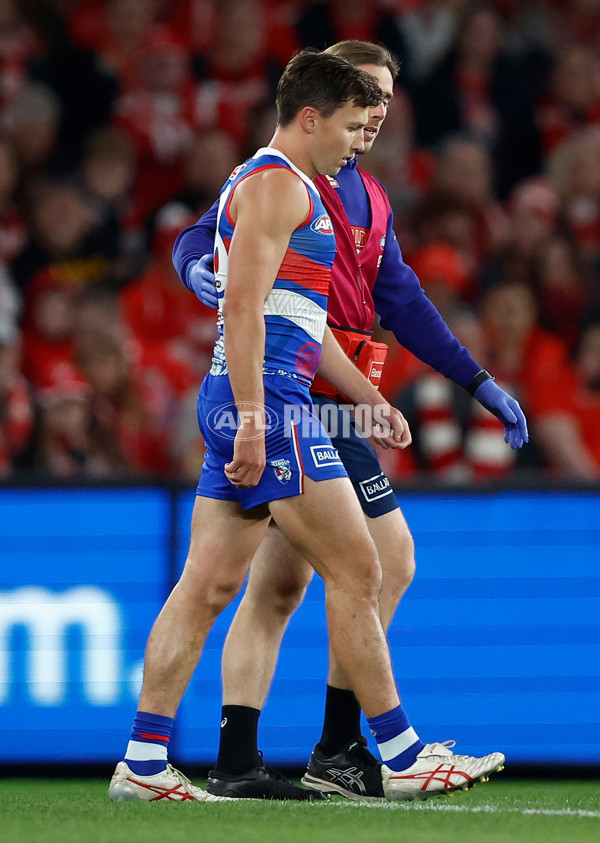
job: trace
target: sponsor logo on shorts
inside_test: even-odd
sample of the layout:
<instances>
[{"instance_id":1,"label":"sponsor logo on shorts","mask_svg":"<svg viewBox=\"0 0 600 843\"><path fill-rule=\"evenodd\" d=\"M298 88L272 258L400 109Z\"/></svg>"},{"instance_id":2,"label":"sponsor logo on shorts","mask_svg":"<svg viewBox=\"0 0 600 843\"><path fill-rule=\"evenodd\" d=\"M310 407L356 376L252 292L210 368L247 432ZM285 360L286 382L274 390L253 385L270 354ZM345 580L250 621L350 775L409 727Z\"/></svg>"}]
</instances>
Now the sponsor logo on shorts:
<instances>
[{"instance_id":1,"label":"sponsor logo on shorts","mask_svg":"<svg viewBox=\"0 0 600 843\"><path fill-rule=\"evenodd\" d=\"M370 368L368 378L372 383L381 380L384 363L377 361L372 361Z\"/></svg>"},{"instance_id":2,"label":"sponsor logo on shorts","mask_svg":"<svg viewBox=\"0 0 600 843\"><path fill-rule=\"evenodd\" d=\"M278 460L274 460L270 463L278 480L283 484L287 483L292 477L292 472L289 459L280 459Z\"/></svg>"},{"instance_id":3,"label":"sponsor logo on shorts","mask_svg":"<svg viewBox=\"0 0 600 843\"><path fill-rule=\"evenodd\" d=\"M317 468L330 466L333 465L343 465L337 449L332 447L313 445L310 449L314 463Z\"/></svg>"},{"instance_id":4,"label":"sponsor logo on shorts","mask_svg":"<svg viewBox=\"0 0 600 843\"><path fill-rule=\"evenodd\" d=\"M362 494L366 501L370 503L389 494L393 493L393 489L387 476L383 472L359 483Z\"/></svg>"},{"instance_id":5,"label":"sponsor logo on shorts","mask_svg":"<svg viewBox=\"0 0 600 843\"><path fill-rule=\"evenodd\" d=\"M326 234L328 235L333 233L333 226L330 218L327 214L323 214L311 223L310 229L317 233Z\"/></svg>"}]
</instances>

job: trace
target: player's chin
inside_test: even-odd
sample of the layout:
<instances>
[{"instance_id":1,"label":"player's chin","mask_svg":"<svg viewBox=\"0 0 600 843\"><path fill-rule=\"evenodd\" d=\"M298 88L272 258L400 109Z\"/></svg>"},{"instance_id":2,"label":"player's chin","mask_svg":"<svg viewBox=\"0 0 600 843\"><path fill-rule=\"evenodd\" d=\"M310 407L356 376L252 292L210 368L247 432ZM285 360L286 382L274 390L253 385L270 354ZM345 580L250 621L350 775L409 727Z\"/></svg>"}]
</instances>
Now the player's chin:
<instances>
[{"instance_id":1,"label":"player's chin","mask_svg":"<svg viewBox=\"0 0 600 843\"><path fill-rule=\"evenodd\" d=\"M332 162L327 165L324 170L323 175L336 176L347 164L350 158L344 157L345 158L338 159L336 163Z\"/></svg>"}]
</instances>

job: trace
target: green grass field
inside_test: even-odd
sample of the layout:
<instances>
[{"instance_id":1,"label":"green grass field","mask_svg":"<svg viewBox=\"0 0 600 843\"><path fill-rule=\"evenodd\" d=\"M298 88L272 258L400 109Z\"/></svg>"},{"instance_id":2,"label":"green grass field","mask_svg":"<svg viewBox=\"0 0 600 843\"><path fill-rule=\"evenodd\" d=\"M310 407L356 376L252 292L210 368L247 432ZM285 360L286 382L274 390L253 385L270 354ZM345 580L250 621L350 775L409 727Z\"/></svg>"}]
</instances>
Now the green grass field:
<instances>
[{"instance_id":1,"label":"green grass field","mask_svg":"<svg viewBox=\"0 0 600 843\"><path fill-rule=\"evenodd\" d=\"M355 802L338 797L326 803L233 802L229 804L111 803L107 796L107 782L98 780L54 780L0 779L0 842L5 843L58 843L76 841L83 843L153 843L222 843L269 843L274 840L283 843L352 843L397 841L401 843L552 843L600 843L600 781L502 781L501 777L466 793L457 793L453 798L439 797L423 803Z\"/></svg>"}]
</instances>

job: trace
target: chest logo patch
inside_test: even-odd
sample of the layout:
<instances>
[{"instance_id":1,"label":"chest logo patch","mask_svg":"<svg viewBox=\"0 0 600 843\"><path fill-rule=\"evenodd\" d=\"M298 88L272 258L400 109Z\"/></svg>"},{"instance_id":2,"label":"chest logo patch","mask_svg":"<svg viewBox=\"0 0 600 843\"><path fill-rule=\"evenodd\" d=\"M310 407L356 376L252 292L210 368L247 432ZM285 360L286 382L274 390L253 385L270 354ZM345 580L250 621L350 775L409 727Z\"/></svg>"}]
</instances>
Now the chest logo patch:
<instances>
[{"instance_id":1,"label":"chest logo patch","mask_svg":"<svg viewBox=\"0 0 600 843\"><path fill-rule=\"evenodd\" d=\"M311 223L310 227L312 231L322 234L328 235L333 234L333 226L331 220L327 214L323 214Z\"/></svg>"}]
</instances>

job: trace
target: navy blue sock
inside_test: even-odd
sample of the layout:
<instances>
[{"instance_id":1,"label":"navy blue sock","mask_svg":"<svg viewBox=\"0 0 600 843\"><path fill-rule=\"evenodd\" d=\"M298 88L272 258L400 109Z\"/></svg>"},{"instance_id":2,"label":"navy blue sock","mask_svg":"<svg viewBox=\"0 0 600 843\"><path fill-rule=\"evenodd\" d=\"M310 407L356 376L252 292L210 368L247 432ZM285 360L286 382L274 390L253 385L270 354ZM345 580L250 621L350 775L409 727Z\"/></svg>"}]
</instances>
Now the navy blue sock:
<instances>
[{"instance_id":1,"label":"navy blue sock","mask_svg":"<svg viewBox=\"0 0 600 843\"><path fill-rule=\"evenodd\" d=\"M167 750L174 722L174 718L138 711L134 720L130 739L124 759L134 774L145 776L152 775L166 770L168 754Z\"/></svg>"}]
</instances>

